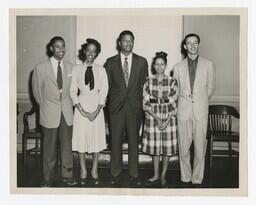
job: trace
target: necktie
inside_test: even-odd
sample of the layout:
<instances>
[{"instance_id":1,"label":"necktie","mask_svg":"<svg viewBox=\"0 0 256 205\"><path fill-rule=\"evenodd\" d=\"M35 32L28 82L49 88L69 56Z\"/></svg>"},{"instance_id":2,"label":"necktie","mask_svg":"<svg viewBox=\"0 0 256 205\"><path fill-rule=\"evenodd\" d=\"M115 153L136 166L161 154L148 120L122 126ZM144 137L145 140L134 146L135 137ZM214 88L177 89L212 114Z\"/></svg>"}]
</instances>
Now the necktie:
<instances>
[{"instance_id":1,"label":"necktie","mask_svg":"<svg viewBox=\"0 0 256 205\"><path fill-rule=\"evenodd\" d=\"M87 66L87 68L85 74L85 85L88 85L88 83L91 91L94 87L94 77L92 69L92 66Z\"/></svg>"},{"instance_id":2,"label":"necktie","mask_svg":"<svg viewBox=\"0 0 256 205\"><path fill-rule=\"evenodd\" d=\"M126 56L124 62L123 66L123 70L125 81L126 87L128 87L129 75L128 64L128 60L127 62L128 58Z\"/></svg>"},{"instance_id":3,"label":"necktie","mask_svg":"<svg viewBox=\"0 0 256 205\"><path fill-rule=\"evenodd\" d=\"M60 62L58 62L57 73L57 83L60 90L62 89L63 82L62 79L62 68L61 70Z\"/></svg>"}]
</instances>

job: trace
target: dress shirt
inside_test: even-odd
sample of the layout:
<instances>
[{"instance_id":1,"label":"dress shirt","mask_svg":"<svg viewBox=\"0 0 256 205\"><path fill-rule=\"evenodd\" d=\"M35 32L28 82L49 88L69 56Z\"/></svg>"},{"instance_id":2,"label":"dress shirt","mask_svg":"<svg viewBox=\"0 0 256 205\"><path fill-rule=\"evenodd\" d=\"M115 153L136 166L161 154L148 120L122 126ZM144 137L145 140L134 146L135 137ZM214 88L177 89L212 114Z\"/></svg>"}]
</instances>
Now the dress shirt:
<instances>
[{"instance_id":1,"label":"dress shirt","mask_svg":"<svg viewBox=\"0 0 256 205\"><path fill-rule=\"evenodd\" d=\"M196 70L198 61L198 56L193 60L188 57L188 67L189 73L190 83L191 89L191 93L193 93L193 88L196 74Z\"/></svg>"}]
</instances>

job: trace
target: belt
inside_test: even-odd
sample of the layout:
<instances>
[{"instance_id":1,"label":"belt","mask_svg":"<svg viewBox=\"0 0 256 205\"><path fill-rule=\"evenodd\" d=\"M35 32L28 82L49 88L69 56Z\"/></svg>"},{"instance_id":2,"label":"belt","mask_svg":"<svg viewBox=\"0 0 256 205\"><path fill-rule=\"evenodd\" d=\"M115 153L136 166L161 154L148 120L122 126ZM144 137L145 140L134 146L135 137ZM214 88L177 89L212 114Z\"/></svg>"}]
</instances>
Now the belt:
<instances>
[{"instance_id":1,"label":"belt","mask_svg":"<svg viewBox=\"0 0 256 205\"><path fill-rule=\"evenodd\" d=\"M158 104L169 103L169 99L150 99L150 103L157 103Z\"/></svg>"}]
</instances>

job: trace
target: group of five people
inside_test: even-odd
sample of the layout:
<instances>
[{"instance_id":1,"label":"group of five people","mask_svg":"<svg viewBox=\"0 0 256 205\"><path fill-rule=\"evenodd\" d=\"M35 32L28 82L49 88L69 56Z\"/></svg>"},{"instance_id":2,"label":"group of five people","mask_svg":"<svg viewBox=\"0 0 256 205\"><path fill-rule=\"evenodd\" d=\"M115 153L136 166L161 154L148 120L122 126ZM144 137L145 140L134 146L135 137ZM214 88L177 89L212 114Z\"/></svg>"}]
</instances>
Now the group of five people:
<instances>
[{"instance_id":1,"label":"group of five people","mask_svg":"<svg viewBox=\"0 0 256 205\"><path fill-rule=\"evenodd\" d=\"M145 58L133 53L134 37L132 31L126 30L121 32L118 38L118 54L107 59L103 67L94 62L101 51L101 44L96 39L87 39L79 51L79 59L84 63L74 66L63 59L65 54L65 42L62 37L56 36L51 39L49 46L52 55L47 61L38 65L34 70L32 81L33 85L33 94L40 107L40 120L43 136L43 179L42 187L50 187L55 179L55 168L57 161L57 142L60 141L61 169L62 181L68 185L73 185L77 183L73 177L73 158L72 151L78 151L80 163L80 184L85 184L88 177L86 163L86 153L93 153L91 175L95 184L99 184L98 165L99 153L107 147L103 107L107 104L109 115L109 124L111 140L111 184L120 184L122 168L122 147L124 134L128 141L128 164L129 180L136 185L140 183L138 170L139 158L139 133L143 116L145 116L142 140L142 151L152 156L154 169L154 175L145 182L149 185L160 183L166 186L166 174L170 157L179 151L181 181L185 183L201 184L203 180L206 145L207 118L208 112L208 100L212 96L215 86L215 73L213 63L199 56L200 37L192 32L185 37L183 46L187 53L187 57L173 67L174 77L165 74L167 63L167 53L162 51L156 53L153 59L153 75L148 78L148 64ZM194 162L192 171L190 163L190 147L193 140L194 146ZM159 168L161 155L162 157L162 169L160 174ZM73 105L75 109L73 115Z\"/></svg>"}]
</instances>

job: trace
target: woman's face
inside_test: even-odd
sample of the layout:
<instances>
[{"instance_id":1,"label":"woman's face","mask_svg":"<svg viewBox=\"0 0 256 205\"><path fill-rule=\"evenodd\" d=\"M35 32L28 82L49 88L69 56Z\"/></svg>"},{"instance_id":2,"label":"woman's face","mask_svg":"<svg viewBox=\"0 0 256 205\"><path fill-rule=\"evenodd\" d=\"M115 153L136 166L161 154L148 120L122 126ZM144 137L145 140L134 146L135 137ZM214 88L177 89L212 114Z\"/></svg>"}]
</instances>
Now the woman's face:
<instances>
[{"instance_id":1,"label":"woman's face","mask_svg":"<svg viewBox=\"0 0 256 205\"><path fill-rule=\"evenodd\" d=\"M95 59L97 56L97 47L93 44L89 44L86 49L85 51L86 61L90 63L93 63Z\"/></svg>"},{"instance_id":2,"label":"woman's face","mask_svg":"<svg viewBox=\"0 0 256 205\"><path fill-rule=\"evenodd\" d=\"M158 58L155 60L154 67L156 71L156 74L164 74L166 68L166 64L164 60L165 59L159 58Z\"/></svg>"}]
</instances>

